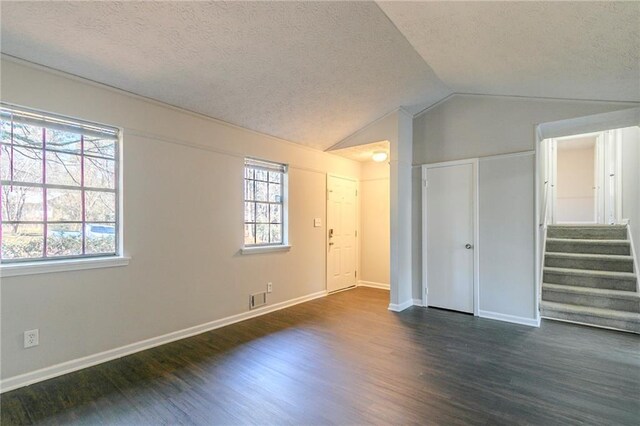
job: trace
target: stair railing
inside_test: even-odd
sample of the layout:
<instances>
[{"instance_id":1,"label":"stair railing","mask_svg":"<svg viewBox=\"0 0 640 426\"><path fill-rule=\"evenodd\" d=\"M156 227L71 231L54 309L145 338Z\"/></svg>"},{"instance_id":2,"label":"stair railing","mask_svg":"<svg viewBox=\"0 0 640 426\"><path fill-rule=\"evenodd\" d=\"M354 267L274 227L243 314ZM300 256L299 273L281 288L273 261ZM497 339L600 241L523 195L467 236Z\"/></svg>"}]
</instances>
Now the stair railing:
<instances>
[{"instance_id":1,"label":"stair railing","mask_svg":"<svg viewBox=\"0 0 640 426\"><path fill-rule=\"evenodd\" d=\"M543 277L544 273L544 266L545 260L544 258L546 250L547 228L548 205L549 189L549 182L548 180L544 182L544 189L543 202L539 226L539 235L541 243L540 264L538 288L537 301L538 299L538 309L540 309L540 303L542 299L542 286L544 279Z\"/></svg>"},{"instance_id":2,"label":"stair railing","mask_svg":"<svg viewBox=\"0 0 640 426\"><path fill-rule=\"evenodd\" d=\"M548 180L544 182L544 188L543 203L541 215L541 218L539 226L542 227L546 228L547 223L548 209L549 184Z\"/></svg>"}]
</instances>

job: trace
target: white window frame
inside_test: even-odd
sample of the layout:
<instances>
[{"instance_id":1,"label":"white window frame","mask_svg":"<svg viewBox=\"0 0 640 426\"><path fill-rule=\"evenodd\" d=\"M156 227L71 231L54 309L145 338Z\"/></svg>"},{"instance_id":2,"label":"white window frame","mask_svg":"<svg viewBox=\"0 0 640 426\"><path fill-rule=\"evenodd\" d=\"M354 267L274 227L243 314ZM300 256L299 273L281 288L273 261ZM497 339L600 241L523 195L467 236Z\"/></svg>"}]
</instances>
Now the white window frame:
<instances>
[{"instance_id":1,"label":"white window frame","mask_svg":"<svg viewBox=\"0 0 640 426\"><path fill-rule=\"evenodd\" d=\"M116 145L114 158L115 162L115 178L116 184L113 191L102 191L115 193L115 252L100 254L84 254L69 256L45 256L38 258L10 259L0 259L0 277L6 277L78 270L123 266L128 265L130 258L124 255L122 190L123 186L122 169L123 146L122 129L116 127L94 123L5 103L0 103L3 113L9 112L22 115L22 119L28 121L33 118L33 125L71 131L83 134L93 134L104 132L115 138ZM51 189L69 189L94 190L84 185L78 187L68 188L64 185L55 185L44 183L45 177L43 174L43 182L39 184L28 183L27 186ZM82 220L83 236L87 222L83 216ZM87 155L83 151L79 156L83 157ZM43 218L43 223L48 223L47 218ZM3 181L2 185L9 183ZM43 146L43 152L47 148Z\"/></svg>"},{"instance_id":2,"label":"white window frame","mask_svg":"<svg viewBox=\"0 0 640 426\"><path fill-rule=\"evenodd\" d=\"M241 250L242 254L262 253L276 251L287 251L292 247L289 245L288 224L288 165L271 161L248 157L244 160L243 171L243 195L242 199L243 223L243 246ZM259 169L263 168L267 171L281 173L281 203L274 203L281 205L281 232L282 238L281 242L273 243L268 243L246 244L244 240L244 229L247 224L251 224L256 225L256 222L247 222L245 216L246 202L260 203L260 201L246 199L246 184L247 180L255 180L246 177L247 168ZM274 204L272 201L267 203Z\"/></svg>"}]
</instances>

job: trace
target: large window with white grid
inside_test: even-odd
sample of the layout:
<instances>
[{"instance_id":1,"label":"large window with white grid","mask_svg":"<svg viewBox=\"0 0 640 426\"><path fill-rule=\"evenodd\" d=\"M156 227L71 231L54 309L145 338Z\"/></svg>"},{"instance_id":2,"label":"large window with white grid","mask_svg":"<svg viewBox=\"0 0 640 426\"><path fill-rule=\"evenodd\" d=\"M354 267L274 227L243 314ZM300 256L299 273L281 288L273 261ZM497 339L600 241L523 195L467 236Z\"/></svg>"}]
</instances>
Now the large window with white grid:
<instances>
[{"instance_id":1,"label":"large window with white grid","mask_svg":"<svg viewBox=\"0 0 640 426\"><path fill-rule=\"evenodd\" d=\"M244 247L270 246L285 245L287 241L286 216L287 166L283 164L248 158L245 161L244 186Z\"/></svg>"},{"instance_id":2,"label":"large window with white grid","mask_svg":"<svg viewBox=\"0 0 640 426\"><path fill-rule=\"evenodd\" d=\"M1 178L0 205L2 221L0 250L2 263L74 258L114 256L119 254L119 133L118 129L3 104L0 107L0 164Z\"/></svg>"}]
</instances>

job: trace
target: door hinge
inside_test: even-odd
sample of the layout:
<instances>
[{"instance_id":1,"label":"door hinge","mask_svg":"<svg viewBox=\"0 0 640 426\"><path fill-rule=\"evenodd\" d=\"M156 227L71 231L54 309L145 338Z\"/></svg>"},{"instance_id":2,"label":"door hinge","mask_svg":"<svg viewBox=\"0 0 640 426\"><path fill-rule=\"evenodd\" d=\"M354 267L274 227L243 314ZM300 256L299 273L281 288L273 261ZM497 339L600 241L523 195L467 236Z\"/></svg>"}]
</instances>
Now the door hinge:
<instances>
[{"instance_id":1,"label":"door hinge","mask_svg":"<svg viewBox=\"0 0 640 426\"><path fill-rule=\"evenodd\" d=\"M357 271L354 271L354 277L357 278Z\"/></svg>"},{"instance_id":2,"label":"door hinge","mask_svg":"<svg viewBox=\"0 0 640 426\"><path fill-rule=\"evenodd\" d=\"M427 188L428 188L428 182L429 181L425 180L423 182L424 187Z\"/></svg>"},{"instance_id":3,"label":"door hinge","mask_svg":"<svg viewBox=\"0 0 640 426\"><path fill-rule=\"evenodd\" d=\"M355 193L356 198L358 195L358 191L356 188Z\"/></svg>"},{"instance_id":4,"label":"door hinge","mask_svg":"<svg viewBox=\"0 0 640 426\"><path fill-rule=\"evenodd\" d=\"M355 231L355 237L359 236L358 235L358 231L356 229Z\"/></svg>"}]
</instances>

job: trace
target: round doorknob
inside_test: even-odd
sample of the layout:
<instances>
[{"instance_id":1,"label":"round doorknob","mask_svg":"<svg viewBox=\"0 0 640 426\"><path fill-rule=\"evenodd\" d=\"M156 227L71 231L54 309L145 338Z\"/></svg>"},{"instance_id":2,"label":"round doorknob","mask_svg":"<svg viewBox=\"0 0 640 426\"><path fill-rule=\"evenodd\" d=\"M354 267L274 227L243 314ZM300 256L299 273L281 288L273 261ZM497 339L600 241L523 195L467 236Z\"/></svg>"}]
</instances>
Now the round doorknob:
<instances>
[{"instance_id":1,"label":"round doorknob","mask_svg":"<svg viewBox=\"0 0 640 426\"><path fill-rule=\"evenodd\" d=\"M473 247L473 245L468 243L465 245L466 250L467 249L472 249Z\"/></svg>"}]
</instances>

